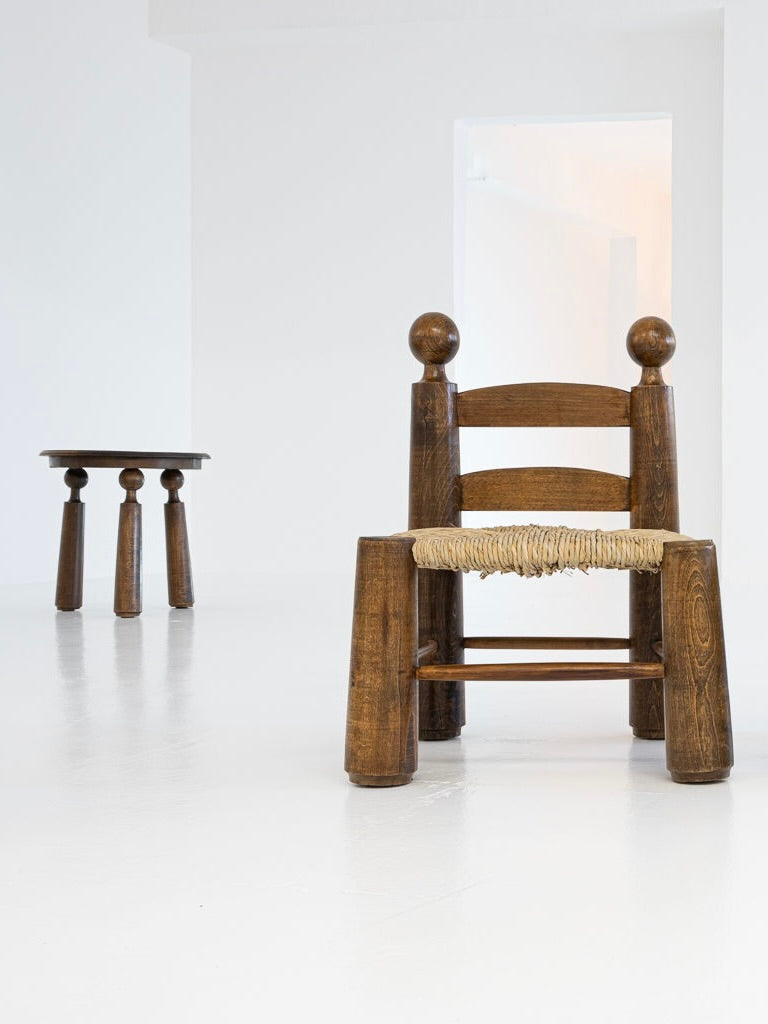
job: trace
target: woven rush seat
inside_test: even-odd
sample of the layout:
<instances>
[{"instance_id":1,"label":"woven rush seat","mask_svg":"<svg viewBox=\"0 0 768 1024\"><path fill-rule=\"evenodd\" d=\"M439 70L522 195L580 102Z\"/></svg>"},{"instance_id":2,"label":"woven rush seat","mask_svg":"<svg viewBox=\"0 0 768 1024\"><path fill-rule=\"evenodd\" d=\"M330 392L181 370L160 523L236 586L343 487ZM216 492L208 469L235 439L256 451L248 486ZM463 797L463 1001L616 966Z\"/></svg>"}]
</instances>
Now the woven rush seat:
<instances>
[{"instance_id":1,"label":"woven rush seat","mask_svg":"<svg viewBox=\"0 0 768 1024\"><path fill-rule=\"evenodd\" d=\"M396 536L414 537L413 557L419 568L444 570L479 571L482 578L494 573L513 573L527 577L538 577L568 570L586 571L597 568L659 572L665 542L687 540L684 535L664 530L630 529L612 531L576 529L559 526L528 525L485 528L462 528L456 527L415 529Z\"/></svg>"}]
</instances>

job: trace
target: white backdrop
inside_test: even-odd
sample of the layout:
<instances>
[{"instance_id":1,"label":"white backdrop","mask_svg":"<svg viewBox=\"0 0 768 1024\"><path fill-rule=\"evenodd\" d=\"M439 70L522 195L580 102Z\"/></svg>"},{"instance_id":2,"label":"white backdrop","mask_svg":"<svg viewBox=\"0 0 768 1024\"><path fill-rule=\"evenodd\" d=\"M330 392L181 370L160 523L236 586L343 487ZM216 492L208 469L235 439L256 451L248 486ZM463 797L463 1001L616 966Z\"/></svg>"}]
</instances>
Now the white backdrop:
<instances>
[{"instance_id":1,"label":"white backdrop","mask_svg":"<svg viewBox=\"0 0 768 1024\"><path fill-rule=\"evenodd\" d=\"M54 579L62 503L68 495L61 471L52 471L37 455L43 448L184 448L190 443L190 396L189 58L147 38L146 4L132 0L78 0L74 3L34 0L5 9L0 40L0 128L2 140L2 174L0 192L0 421L7 488L0 512L0 582ZM82 496L87 505L86 576L106 576L114 570L118 504L124 496L114 471L94 471ZM156 473L148 474L144 490L147 570L163 568L161 491Z\"/></svg>"},{"instance_id":2,"label":"white backdrop","mask_svg":"<svg viewBox=\"0 0 768 1024\"><path fill-rule=\"evenodd\" d=\"M192 505L194 559L197 570L297 572L307 563L350 576L356 534L398 529L405 517L408 382L417 374L404 340L409 322L426 307L453 310L454 127L458 119L515 116L624 116L664 112L673 119L673 248L671 317L680 341L674 367L680 425L696 419L700 428L685 449L681 476L683 520L699 533L716 523L721 505L720 364L723 355L725 491L722 557L731 661L743 707L765 720L761 688L750 683L765 604L744 519L761 502L762 379L762 246L768 215L763 189L768 153L759 133L766 74L760 46L768 17L757 0L727 0L725 16L704 0L637 3L554 4L537 20L528 4L486 2L471 17L465 4L260 5L152 0L149 23L155 37L193 52L190 114L189 56L147 38L145 0L80 1L66 8L42 0L16 9L3 41L1 108L5 146L2 237L2 413L12 488L2 507L3 580L53 578L62 486L34 455L44 445L205 446L215 455ZM111 572L116 484L89 484L88 575ZM161 568L160 535L147 545L147 570ZM241 542L254 522L263 540ZM192 364L188 350L192 298Z\"/></svg>"},{"instance_id":3,"label":"white backdrop","mask_svg":"<svg viewBox=\"0 0 768 1024\"><path fill-rule=\"evenodd\" d=\"M719 404L721 285L721 18L706 15L640 31L583 22L558 29L536 24L523 34L517 21L394 25L278 33L229 45L208 37L193 57L192 150L193 202L193 427L195 440L217 455L197 502L197 556L205 567L240 565L246 571L352 570L355 535L399 530L405 520L409 384L419 373L405 341L411 320L426 308L453 311L454 132L457 118L667 112L674 123L672 317L680 340L674 373L696 397L690 413L707 403L714 413L687 447L682 477L683 507L695 525L719 528ZM218 531L222 495L236 478L236 506L269 537L290 536L290 544L242 544L241 530ZM491 352L473 351L477 378L496 378ZM575 359L571 371L586 380L594 375L594 357L587 351L579 374ZM686 398L681 396L680 417L686 422Z\"/></svg>"}]
</instances>

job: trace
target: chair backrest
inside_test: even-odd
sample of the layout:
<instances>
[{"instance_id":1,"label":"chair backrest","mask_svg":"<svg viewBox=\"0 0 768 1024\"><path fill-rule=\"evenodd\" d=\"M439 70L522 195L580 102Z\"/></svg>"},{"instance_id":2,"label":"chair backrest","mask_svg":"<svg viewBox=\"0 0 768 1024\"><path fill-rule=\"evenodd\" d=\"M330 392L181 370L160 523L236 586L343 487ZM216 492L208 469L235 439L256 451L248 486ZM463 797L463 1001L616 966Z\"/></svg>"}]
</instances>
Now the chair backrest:
<instances>
[{"instance_id":1,"label":"chair backrest","mask_svg":"<svg viewBox=\"0 0 768 1024\"><path fill-rule=\"evenodd\" d=\"M642 368L641 381L628 392L615 388L575 384L518 384L461 392L446 377L445 366L459 351L459 334L454 322L442 314L428 313L416 320L409 335L411 351L424 366L423 378L412 386L409 528L461 526L461 510L628 510L631 528L679 531L673 390L663 382L661 368L674 355L675 337L669 325L659 318L646 317L633 324L626 337L629 354ZM628 477L593 470L556 467L506 468L461 475L459 435L461 428L486 426L600 426L630 429L630 464ZM439 636L436 661L461 663L464 649L461 573L419 569L419 641ZM648 662L658 660L657 644L662 635L660 575L631 571L630 578L628 646L631 661ZM638 735L663 735L663 704L660 680L634 680L630 685L630 721ZM421 714L457 726L463 721L463 683L436 684L420 693Z\"/></svg>"},{"instance_id":2,"label":"chair backrest","mask_svg":"<svg viewBox=\"0 0 768 1024\"><path fill-rule=\"evenodd\" d=\"M627 347L632 359L643 367L641 382L630 391L588 384L558 383L530 383L495 386L461 392L446 378L445 367L459 351L459 333L450 318L432 312L417 319L410 332L411 351L425 365L422 379L413 386L409 528L459 525L462 510L595 511L630 511L630 527L678 530L677 476L672 388L663 383L661 368L674 354L675 340L671 327L659 318L647 317L636 322L628 332ZM501 468L465 474L460 472L459 435L462 427L591 427L630 428L630 471L628 476L581 468L551 467Z\"/></svg>"}]
</instances>

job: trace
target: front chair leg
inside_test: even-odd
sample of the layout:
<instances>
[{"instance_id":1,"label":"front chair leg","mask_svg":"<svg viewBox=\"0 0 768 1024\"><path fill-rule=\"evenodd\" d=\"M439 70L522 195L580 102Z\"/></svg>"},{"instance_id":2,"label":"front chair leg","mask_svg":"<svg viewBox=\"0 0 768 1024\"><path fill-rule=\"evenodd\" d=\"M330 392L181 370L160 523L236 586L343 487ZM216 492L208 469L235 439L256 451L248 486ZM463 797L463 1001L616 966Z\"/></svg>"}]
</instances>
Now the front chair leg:
<instances>
[{"instance_id":1,"label":"front chair leg","mask_svg":"<svg viewBox=\"0 0 768 1024\"><path fill-rule=\"evenodd\" d=\"M414 540L410 538L385 537L381 538L360 538L358 543L348 704L345 767L351 782L364 786L389 787L409 783L417 766L418 701L416 673L417 661L417 571L412 552Z\"/></svg>"},{"instance_id":2,"label":"front chair leg","mask_svg":"<svg viewBox=\"0 0 768 1024\"><path fill-rule=\"evenodd\" d=\"M712 782L728 778L733 760L730 712L722 619L715 547L711 540L670 542L664 545L662 577L663 646L665 666L664 694L665 702L667 767L674 781L684 783Z\"/></svg>"}]
</instances>

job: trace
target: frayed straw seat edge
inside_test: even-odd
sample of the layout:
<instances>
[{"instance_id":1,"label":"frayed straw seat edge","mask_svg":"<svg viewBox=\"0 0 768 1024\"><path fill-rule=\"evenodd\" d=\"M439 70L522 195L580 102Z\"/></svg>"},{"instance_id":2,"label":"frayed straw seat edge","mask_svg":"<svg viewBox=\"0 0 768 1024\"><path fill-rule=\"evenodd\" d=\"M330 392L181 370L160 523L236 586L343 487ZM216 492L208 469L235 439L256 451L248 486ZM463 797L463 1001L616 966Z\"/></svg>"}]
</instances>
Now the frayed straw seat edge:
<instances>
[{"instance_id":1,"label":"frayed straw seat edge","mask_svg":"<svg viewBox=\"0 0 768 1024\"><path fill-rule=\"evenodd\" d=\"M413 556L418 568L447 570L478 571L483 578L496 572L511 573L526 577L537 577L570 570L586 571L597 568L659 572L665 542L690 540L687 536L669 531L634 529L606 531L532 525L484 528L466 528L455 527L416 529L394 535L414 538Z\"/></svg>"}]
</instances>

